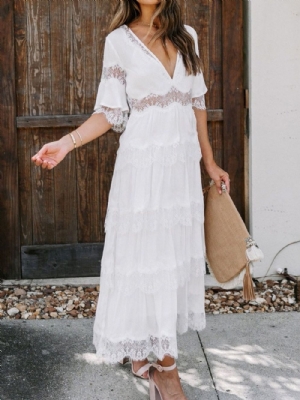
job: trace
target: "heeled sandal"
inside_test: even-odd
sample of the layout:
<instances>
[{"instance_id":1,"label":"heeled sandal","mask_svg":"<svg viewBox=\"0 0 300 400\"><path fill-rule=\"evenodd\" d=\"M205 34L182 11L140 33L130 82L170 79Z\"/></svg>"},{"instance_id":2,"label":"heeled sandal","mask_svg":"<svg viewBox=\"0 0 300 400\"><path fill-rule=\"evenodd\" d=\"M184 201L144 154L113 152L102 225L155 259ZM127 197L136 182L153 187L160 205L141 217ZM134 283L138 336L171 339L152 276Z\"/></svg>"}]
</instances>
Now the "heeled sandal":
<instances>
[{"instance_id":1,"label":"heeled sandal","mask_svg":"<svg viewBox=\"0 0 300 400\"><path fill-rule=\"evenodd\" d=\"M154 369L156 369L160 372L167 371L171 371L175 369L176 367L176 361L174 364L168 367L164 367L159 364L153 363L149 369L149 382L150 396L150 400L163 400L163 398L160 391L153 378Z\"/></svg>"},{"instance_id":2,"label":"heeled sandal","mask_svg":"<svg viewBox=\"0 0 300 400\"><path fill-rule=\"evenodd\" d=\"M129 362L131 362L131 368L132 374L142 379L149 379L145 377L144 378L143 374L148 371L152 364L150 363L145 364L145 365L140 368L139 369L139 370L135 372L133 369L133 363L129 356L122 359L124 360L119 361L119 364L124 365Z\"/></svg>"}]
</instances>

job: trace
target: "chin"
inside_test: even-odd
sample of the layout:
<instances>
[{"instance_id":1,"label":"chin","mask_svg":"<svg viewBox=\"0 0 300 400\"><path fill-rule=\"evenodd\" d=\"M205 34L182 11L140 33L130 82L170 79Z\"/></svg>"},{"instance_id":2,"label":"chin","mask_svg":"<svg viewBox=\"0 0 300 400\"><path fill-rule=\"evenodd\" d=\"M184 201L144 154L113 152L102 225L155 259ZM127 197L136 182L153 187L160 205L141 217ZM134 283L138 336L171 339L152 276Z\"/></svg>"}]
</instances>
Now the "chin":
<instances>
[{"instance_id":1,"label":"chin","mask_svg":"<svg viewBox=\"0 0 300 400\"><path fill-rule=\"evenodd\" d=\"M156 5L160 3L162 1L160 0L135 0L141 5Z\"/></svg>"}]
</instances>

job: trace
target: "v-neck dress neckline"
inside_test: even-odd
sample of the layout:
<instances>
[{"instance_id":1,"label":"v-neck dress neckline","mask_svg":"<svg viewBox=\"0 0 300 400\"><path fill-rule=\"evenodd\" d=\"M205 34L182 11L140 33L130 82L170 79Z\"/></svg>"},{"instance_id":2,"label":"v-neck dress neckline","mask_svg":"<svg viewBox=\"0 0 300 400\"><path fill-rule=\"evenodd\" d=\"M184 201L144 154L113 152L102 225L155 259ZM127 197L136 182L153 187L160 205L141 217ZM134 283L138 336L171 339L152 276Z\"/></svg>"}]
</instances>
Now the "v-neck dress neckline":
<instances>
[{"instance_id":1,"label":"v-neck dress neckline","mask_svg":"<svg viewBox=\"0 0 300 400\"><path fill-rule=\"evenodd\" d=\"M174 81L175 76L177 68L180 52L177 50L175 66L174 68L173 75L171 76L162 62L143 42L142 41L126 24L123 24L124 28L129 35L135 40L139 46L143 48L143 50L147 52L149 56L155 59L160 65L168 76L171 81Z\"/></svg>"}]
</instances>

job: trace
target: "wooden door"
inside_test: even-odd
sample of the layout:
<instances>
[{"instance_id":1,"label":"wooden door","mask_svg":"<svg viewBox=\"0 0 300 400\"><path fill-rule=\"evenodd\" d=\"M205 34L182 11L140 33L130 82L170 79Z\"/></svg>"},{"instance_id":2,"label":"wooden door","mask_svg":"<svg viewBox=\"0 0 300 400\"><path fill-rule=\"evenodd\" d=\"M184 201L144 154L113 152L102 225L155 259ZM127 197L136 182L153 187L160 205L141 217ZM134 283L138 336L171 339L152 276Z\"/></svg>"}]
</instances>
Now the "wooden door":
<instances>
[{"instance_id":1,"label":"wooden door","mask_svg":"<svg viewBox=\"0 0 300 400\"><path fill-rule=\"evenodd\" d=\"M0 99L0 219L0 275L6 278L36 278L99 275L102 250L104 239L104 221L108 196L118 142L119 135L111 131L99 139L73 152L53 171L45 171L36 167L30 161L32 155L45 143L59 138L81 124L92 112L101 73L103 49L107 29L112 13L111 0L2 0L0 6L0 87L2 95ZM209 121L209 133L216 161L230 173L232 197L242 216L245 217L244 148L243 61L243 13L241 0L181 0L186 22L195 28L199 36L199 46L205 69L205 80L209 89L206 99ZM208 179L203 170L203 185L207 185Z\"/></svg>"}]
</instances>

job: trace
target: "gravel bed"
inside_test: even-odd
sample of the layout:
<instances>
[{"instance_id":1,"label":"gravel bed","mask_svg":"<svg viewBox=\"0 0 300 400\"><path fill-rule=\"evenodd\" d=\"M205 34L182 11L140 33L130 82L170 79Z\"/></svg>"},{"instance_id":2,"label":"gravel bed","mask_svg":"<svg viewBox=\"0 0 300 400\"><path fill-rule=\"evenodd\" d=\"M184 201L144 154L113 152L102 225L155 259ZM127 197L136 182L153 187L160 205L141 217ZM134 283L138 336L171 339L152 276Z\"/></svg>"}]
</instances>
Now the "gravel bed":
<instances>
[{"instance_id":1,"label":"gravel bed","mask_svg":"<svg viewBox=\"0 0 300 400\"><path fill-rule=\"evenodd\" d=\"M97 302L99 291L99 286L94 287L54 286L27 286L5 287L0 285L0 319L64 319L91 318L95 316ZM265 283L259 282L256 285L256 300L247 302L243 299L241 290L225 290L218 287L213 287L206 290L205 295L205 309L208 314L240 313L267 312L277 312L300 311L300 306L295 299L295 283L284 280L280 281L267 280Z\"/></svg>"}]
</instances>

